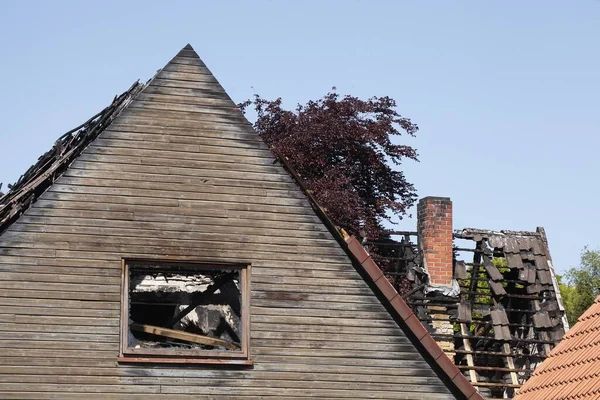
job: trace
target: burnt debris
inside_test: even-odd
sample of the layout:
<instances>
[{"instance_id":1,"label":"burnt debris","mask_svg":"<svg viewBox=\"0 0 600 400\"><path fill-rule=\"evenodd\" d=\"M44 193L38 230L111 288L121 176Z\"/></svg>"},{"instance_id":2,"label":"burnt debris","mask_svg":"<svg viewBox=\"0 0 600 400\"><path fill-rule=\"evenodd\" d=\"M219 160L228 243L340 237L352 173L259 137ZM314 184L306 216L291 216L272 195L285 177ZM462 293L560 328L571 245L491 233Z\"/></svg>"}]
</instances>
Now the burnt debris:
<instances>
[{"instance_id":1,"label":"burnt debris","mask_svg":"<svg viewBox=\"0 0 600 400\"><path fill-rule=\"evenodd\" d=\"M241 349L242 322L240 270L202 269L202 270L171 266L167 268L156 265L133 263L129 269L129 321L128 348L134 349L149 348L228 351Z\"/></svg>"},{"instance_id":2,"label":"burnt debris","mask_svg":"<svg viewBox=\"0 0 600 400\"><path fill-rule=\"evenodd\" d=\"M511 398L519 387L528 379L536 366L542 362L568 329L543 227L534 232L498 231L471 229L456 230L453 235L453 279L461 290L455 294L436 290L419 251L417 232L389 232L396 241L368 242L373 246L385 246L389 255L382 260L388 266L386 274L397 289L404 289L403 297L442 348L485 398Z\"/></svg>"},{"instance_id":3,"label":"burnt debris","mask_svg":"<svg viewBox=\"0 0 600 400\"><path fill-rule=\"evenodd\" d=\"M34 203L37 198L49 188L92 141L106 128L144 87L144 85L136 81L127 91L115 97L110 105L81 125L63 134L55 143L51 150L42 155L35 164L28 169L14 184L8 186L9 191L5 194L0 193L0 234L6 230L12 223Z\"/></svg>"}]
</instances>

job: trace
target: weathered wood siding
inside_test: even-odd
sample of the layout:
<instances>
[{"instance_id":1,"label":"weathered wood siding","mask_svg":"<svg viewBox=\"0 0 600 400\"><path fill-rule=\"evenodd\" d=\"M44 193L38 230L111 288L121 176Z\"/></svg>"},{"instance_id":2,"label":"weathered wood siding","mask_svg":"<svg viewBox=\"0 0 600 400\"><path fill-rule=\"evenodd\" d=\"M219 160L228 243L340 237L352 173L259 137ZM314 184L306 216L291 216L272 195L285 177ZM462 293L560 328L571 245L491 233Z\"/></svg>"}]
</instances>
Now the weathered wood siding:
<instances>
[{"instance_id":1,"label":"weathered wood siding","mask_svg":"<svg viewBox=\"0 0 600 400\"><path fill-rule=\"evenodd\" d=\"M311 209L305 197L255 133L195 53L185 49L167 65L118 119L96 140L58 181L0 239L0 399L140 399L241 398L273 396L280 398L391 398L438 399L453 398L351 265L349 259ZM251 301L251 356L255 367L247 369L134 365L118 365L121 257L251 262L253 266Z\"/></svg>"}]
</instances>

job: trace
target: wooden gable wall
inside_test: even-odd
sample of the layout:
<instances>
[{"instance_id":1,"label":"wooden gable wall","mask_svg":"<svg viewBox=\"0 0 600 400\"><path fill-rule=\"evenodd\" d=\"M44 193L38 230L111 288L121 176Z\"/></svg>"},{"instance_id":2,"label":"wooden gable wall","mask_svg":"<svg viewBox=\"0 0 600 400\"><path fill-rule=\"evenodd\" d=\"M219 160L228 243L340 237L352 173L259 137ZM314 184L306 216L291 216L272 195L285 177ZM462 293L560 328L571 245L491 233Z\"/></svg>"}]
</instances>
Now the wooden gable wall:
<instances>
[{"instance_id":1,"label":"wooden gable wall","mask_svg":"<svg viewBox=\"0 0 600 400\"><path fill-rule=\"evenodd\" d=\"M191 47L186 47L157 75L115 122L94 141L62 177L15 223L0 237L0 399L139 399L244 398L266 396L277 398L391 398L440 399L454 398L417 351L349 261L346 254L316 216L304 195L262 142ZM237 369L193 365L189 367L118 364L121 257L252 262L251 319L251 355L254 367Z\"/></svg>"}]
</instances>

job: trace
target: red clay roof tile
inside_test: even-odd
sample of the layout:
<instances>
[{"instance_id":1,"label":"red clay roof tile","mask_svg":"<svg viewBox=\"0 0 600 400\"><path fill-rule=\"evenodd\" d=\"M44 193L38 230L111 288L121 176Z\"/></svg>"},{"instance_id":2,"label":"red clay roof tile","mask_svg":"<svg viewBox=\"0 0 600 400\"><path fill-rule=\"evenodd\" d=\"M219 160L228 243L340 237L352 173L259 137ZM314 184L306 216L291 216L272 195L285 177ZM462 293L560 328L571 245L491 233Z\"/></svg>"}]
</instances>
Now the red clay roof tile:
<instances>
[{"instance_id":1,"label":"red clay roof tile","mask_svg":"<svg viewBox=\"0 0 600 400\"><path fill-rule=\"evenodd\" d=\"M565 334L562 341L552 351L544 362L536 368L532 376L518 391L513 400L536 400L540 399L569 400L576 400L600 399L600 295L594 303L579 319L577 324Z\"/></svg>"}]
</instances>

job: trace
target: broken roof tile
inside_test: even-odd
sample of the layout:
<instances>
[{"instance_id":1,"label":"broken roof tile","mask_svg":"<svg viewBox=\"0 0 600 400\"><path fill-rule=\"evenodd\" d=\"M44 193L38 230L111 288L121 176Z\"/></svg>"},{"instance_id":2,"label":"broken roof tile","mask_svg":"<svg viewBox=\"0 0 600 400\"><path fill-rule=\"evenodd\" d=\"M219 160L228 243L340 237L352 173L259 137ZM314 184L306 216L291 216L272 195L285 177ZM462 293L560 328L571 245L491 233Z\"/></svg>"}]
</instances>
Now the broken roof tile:
<instances>
[{"instance_id":1,"label":"broken roof tile","mask_svg":"<svg viewBox=\"0 0 600 400\"><path fill-rule=\"evenodd\" d=\"M520 253L517 252L516 254L514 253L505 253L508 266L511 268L517 268L522 269L523 267L523 262Z\"/></svg>"},{"instance_id":2,"label":"broken roof tile","mask_svg":"<svg viewBox=\"0 0 600 400\"><path fill-rule=\"evenodd\" d=\"M454 266L454 278L457 279L467 279L468 275L467 274L466 266L465 262L461 260L456 260Z\"/></svg>"},{"instance_id":3,"label":"broken roof tile","mask_svg":"<svg viewBox=\"0 0 600 400\"><path fill-rule=\"evenodd\" d=\"M533 319L534 325L537 328L548 328L552 327L552 324L549 317L548 313L545 311L538 311L533 315Z\"/></svg>"},{"instance_id":4,"label":"broken roof tile","mask_svg":"<svg viewBox=\"0 0 600 400\"><path fill-rule=\"evenodd\" d=\"M470 323L472 320L472 316L471 305L469 302L465 301L461 301L461 302L458 307L458 320L462 322L465 322Z\"/></svg>"},{"instance_id":5,"label":"broken roof tile","mask_svg":"<svg viewBox=\"0 0 600 400\"><path fill-rule=\"evenodd\" d=\"M542 255L536 255L534 259L535 259L535 264L537 269L540 270L549 270L549 268L548 261L546 257Z\"/></svg>"},{"instance_id":6,"label":"broken roof tile","mask_svg":"<svg viewBox=\"0 0 600 400\"><path fill-rule=\"evenodd\" d=\"M495 265L494 266L490 259L488 256L484 257L484 267L488 275L492 280L497 281L501 280L504 278L503 276L498 270Z\"/></svg>"},{"instance_id":7,"label":"broken roof tile","mask_svg":"<svg viewBox=\"0 0 600 400\"><path fill-rule=\"evenodd\" d=\"M501 284L490 279L488 282L489 285L494 294L498 296L502 295L506 295L507 293L505 289Z\"/></svg>"}]
</instances>

